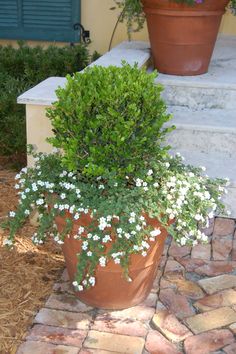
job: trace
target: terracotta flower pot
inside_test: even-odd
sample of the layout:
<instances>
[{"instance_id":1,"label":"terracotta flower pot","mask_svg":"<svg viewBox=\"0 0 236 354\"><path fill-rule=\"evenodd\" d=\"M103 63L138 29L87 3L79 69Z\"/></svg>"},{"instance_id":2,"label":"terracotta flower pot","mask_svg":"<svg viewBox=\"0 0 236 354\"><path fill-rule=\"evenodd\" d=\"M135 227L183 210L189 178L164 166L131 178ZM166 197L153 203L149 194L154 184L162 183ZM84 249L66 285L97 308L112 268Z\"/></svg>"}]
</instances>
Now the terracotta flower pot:
<instances>
[{"instance_id":1,"label":"terracotta flower pot","mask_svg":"<svg viewBox=\"0 0 236 354\"><path fill-rule=\"evenodd\" d=\"M225 12L225 8L229 0L205 0L201 3L193 6L189 6L185 4L167 0L142 0L147 22L151 46L155 68L161 73L177 75L199 75L207 72L213 51L217 36L222 16Z\"/></svg>"},{"instance_id":2,"label":"terracotta flower pot","mask_svg":"<svg viewBox=\"0 0 236 354\"><path fill-rule=\"evenodd\" d=\"M150 247L146 257L139 255L132 255L129 268L129 272L132 282L128 282L123 275L123 270L119 264L115 264L113 261L109 261L106 267L97 266L95 277L96 277L96 282L95 286L83 291L76 293L77 297L85 303L94 307L109 309L121 309L130 307L136 305L141 302L146 298L150 291L157 273L157 270L163 250L167 232L159 223L156 219L147 218L148 223L156 228L160 227L161 233L157 238L156 242L150 242ZM82 241L76 240L72 237L66 237L62 249L64 254L66 265L71 282L74 281L77 268L77 255L81 250L81 245ZM73 229L71 235L75 235L79 226L87 226L91 223L91 219L89 215L82 215L80 219L74 222ZM56 217L56 222L59 232L65 227L65 218L61 217Z\"/></svg>"}]
</instances>

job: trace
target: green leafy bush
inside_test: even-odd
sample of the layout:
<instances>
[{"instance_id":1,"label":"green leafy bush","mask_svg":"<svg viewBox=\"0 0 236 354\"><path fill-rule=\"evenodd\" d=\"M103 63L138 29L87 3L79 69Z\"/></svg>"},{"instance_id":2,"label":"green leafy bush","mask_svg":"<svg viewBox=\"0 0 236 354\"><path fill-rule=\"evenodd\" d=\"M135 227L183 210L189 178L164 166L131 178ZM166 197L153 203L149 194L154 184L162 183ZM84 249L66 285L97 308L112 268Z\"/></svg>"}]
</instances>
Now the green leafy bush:
<instances>
[{"instance_id":1,"label":"green leafy bush","mask_svg":"<svg viewBox=\"0 0 236 354\"><path fill-rule=\"evenodd\" d=\"M70 46L59 48L55 46L51 46L45 49L39 46L32 48L23 43L19 43L19 48L14 48L11 46L4 47L0 45L0 155L11 155L25 152L26 148L25 123L25 107L16 103L17 96L40 82L50 76L64 76L69 73L71 74L82 69L87 66L89 59L87 48L82 45Z\"/></svg>"},{"instance_id":2,"label":"green leafy bush","mask_svg":"<svg viewBox=\"0 0 236 354\"><path fill-rule=\"evenodd\" d=\"M135 67L131 67L127 64L120 68L111 66L108 70L102 67L88 67L83 74L77 72L73 77L67 76L68 82L66 88L58 88L57 93L59 100L55 103L53 108L48 110L48 114L55 131L55 137L48 140L57 148L62 148L64 152L63 161L68 170L76 170L88 176L98 176L116 172L116 174L123 176L128 173L132 173L143 168L146 158L153 156L158 157L163 149L160 144L169 129L163 129L163 124L171 118L166 112L166 107L160 96L162 88L153 84L156 73L149 75Z\"/></svg>"}]
</instances>

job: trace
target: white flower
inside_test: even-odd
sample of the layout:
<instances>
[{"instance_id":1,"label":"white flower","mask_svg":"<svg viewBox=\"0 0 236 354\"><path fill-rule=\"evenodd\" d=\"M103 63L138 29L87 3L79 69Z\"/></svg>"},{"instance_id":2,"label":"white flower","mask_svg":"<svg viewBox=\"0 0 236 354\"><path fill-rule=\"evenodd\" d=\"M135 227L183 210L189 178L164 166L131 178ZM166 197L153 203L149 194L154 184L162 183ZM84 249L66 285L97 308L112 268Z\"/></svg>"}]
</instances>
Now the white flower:
<instances>
[{"instance_id":1,"label":"white flower","mask_svg":"<svg viewBox=\"0 0 236 354\"><path fill-rule=\"evenodd\" d=\"M16 174L15 179L16 180L21 178L21 174Z\"/></svg>"},{"instance_id":2,"label":"white flower","mask_svg":"<svg viewBox=\"0 0 236 354\"><path fill-rule=\"evenodd\" d=\"M43 205L44 203L44 199L40 198L41 199L36 200L36 204L39 205ZM22 197L22 199L23 199L23 198Z\"/></svg>"},{"instance_id":3,"label":"white flower","mask_svg":"<svg viewBox=\"0 0 236 354\"><path fill-rule=\"evenodd\" d=\"M156 182L152 185L156 188L159 187L159 183L157 182Z\"/></svg>"},{"instance_id":4,"label":"white flower","mask_svg":"<svg viewBox=\"0 0 236 354\"><path fill-rule=\"evenodd\" d=\"M65 193L62 193L60 196L61 199L65 199L66 197Z\"/></svg>"},{"instance_id":5,"label":"white flower","mask_svg":"<svg viewBox=\"0 0 236 354\"><path fill-rule=\"evenodd\" d=\"M78 234L82 234L84 231L85 230L84 227L80 226L78 230Z\"/></svg>"},{"instance_id":6,"label":"white flower","mask_svg":"<svg viewBox=\"0 0 236 354\"><path fill-rule=\"evenodd\" d=\"M150 247L150 246L146 241L142 241L142 243L141 243L143 248L149 249Z\"/></svg>"},{"instance_id":7,"label":"white flower","mask_svg":"<svg viewBox=\"0 0 236 354\"><path fill-rule=\"evenodd\" d=\"M155 237L161 234L161 231L159 227L158 229L154 229L154 230L150 232L151 237Z\"/></svg>"},{"instance_id":8,"label":"white flower","mask_svg":"<svg viewBox=\"0 0 236 354\"><path fill-rule=\"evenodd\" d=\"M72 205L69 209L69 213L73 214L74 213L75 205Z\"/></svg>"},{"instance_id":9,"label":"white flower","mask_svg":"<svg viewBox=\"0 0 236 354\"><path fill-rule=\"evenodd\" d=\"M136 230L139 231L142 229L140 225L136 225Z\"/></svg>"},{"instance_id":10,"label":"white flower","mask_svg":"<svg viewBox=\"0 0 236 354\"><path fill-rule=\"evenodd\" d=\"M77 212L74 216L74 219L77 220L80 218L80 214L78 213Z\"/></svg>"},{"instance_id":11,"label":"white flower","mask_svg":"<svg viewBox=\"0 0 236 354\"><path fill-rule=\"evenodd\" d=\"M202 171L206 171L206 167L204 166L200 166L200 167Z\"/></svg>"},{"instance_id":12,"label":"white flower","mask_svg":"<svg viewBox=\"0 0 236 354\"><path fill-rule=\"evenodd\" d=\"M198 214L196 214L194 218L195 218L195 220L199 221L203 219L202 215Z\"/></svg>"},{"instance_id":13,"label":"white flower","mask_svg":"<svg viewBox=\"0 0 236 354\"><path fill-rule=\"evenodd\" d=\"M90 251L88 251L87 254L88 257L91 257L92 256L92 252Z\"/></svg>"},{"instance_id":14,"label":"white flower","mask_svg":"<svg viewBox=\"0 0 236 354\"><path fill-rule=\"evenodd\" d=\"M186 243L187 239L184 237L183 236L180 240L180 244L183 246L187 244Z\"/></svg>"},{"instance_id":15,"label":"white flower","mask_svg":"<svg viewBox=\"0 0 236 354\"><path fill-rule=\"evenodd\" d=\"M137 187L141 187L143 182L143 180L138 178L137 178L135 182Z\"/></svg>"},{"instance_id":16,"label":"white flower","mask_svg":"<svg viewBox=\"0 0 236 354\"><path fill-rule=\"evenodd\" d=\"M106 258L105 257L101 257L100 256L99 261L100 266L105 267L106 265Z\"/></svg>"},{"instance_id":17,"label":"white flower","mask_svg":"<svg viewBox=\"0 0 236 354\"><path fill-rule=\"evenodd\" d=\"M147 182L143 182L143 187L147 187Z\"/></svg>"},{"instance_id":18,"label":"white flower","mask_svg":"<svg viewBox=\"0 0 236 354\"><path fill-rule=\"evenodd\" d=\"M104 190L105 188L103 184L102 184L98 186L99 191L100 189Z\"/></svg>"},{"instance_id":19,"label":"white flower","mask_svg":"<svg viewBox=\"0 0 236 354\"><path fill-rule=\"evenodd\" d=\"M37 191L38 189L37 185L35 184L37 183L33 183L32 185L32 189L33 191Z\"/></svg>"},{"instance_id":20,"label":"white flower","mask_svg":"<svg viewBox=\"0 0 236 354\"><path fill-rule=\"evenodd\" d=\"M26 209L24 212L25 215L30 215L30 210Z\"/></svg>"},{"instance_id":21,"label":"white flower","mask_svg":"<svg viewBox=\"0 0 236 354\"><path fill-rule=\"evenodd\" d=\"M149 188L147 187L143 187L144 191L148 191Z\"/></svg>"},{"instance_id":22,"label":"white flower","mask_svg":"<svg viewBox=\"0 0 236 354\"><path fill-rule=\"evenodd\" d=\"M151 169L149 169L147 173L148 176L151 176L153 174L153 170Z\"/></svg>"},{"instance_id":23,"label":"white flower","mask_svg":"<svg viewBox=\"0 0 236 354\"><path fill-rule=\"evenodd\" d=\"M195 176L194 173L190 172L189 171L189 175L188 173L189 177L194 177Z\"/></svg>"},{"instance_id":24,"label":"white flower","mask_svg":"<svg viewBox=\"0 0 236 354\"><path fill-rule=\"evenodd\" d=\"M128 222L129 220L129 223L134 223L135 222L135 218L134 217L130 217L132 218L129 218Z\"/></svg>"},{"instance_id":25,"label":"white flower","mask_svg":"<svg viewBox=\"0 0 236 354\"><path fill-rule=\"evenodd\" d=\"M22 192L21 199L25 200L23 199L26 199L25 193L24 195ZM36 203L37 205L37 202Z\"/></svg>"},{"instance_id":26,"label":"white flower","mask_svg":"<svg viewBox=\"0 0 236 354\"><path fill-rule=\"evenodd\" d=\"M112 241L111 237L109 235L105 235L102 240L103 243L107 243L108 241Z\"/></svg>"},{"instance_id":27,"label":"white flower","mask_svg":"<svg viewBox=\"0 0 236 354\"><path fill-rule=\"evenodd\" d=\"M10 211L9 216L11 217L15 217L15 215L16 215L14 211Z\"/></svg>"},{"instance_id":28,"label":"white flower","mask_svg":"<svg viewBox=\"0 0 236 354\"><path fill-rule=\"evenodd\" d=\"M88 241L84 241L82 244L82 248L83 250L87 250L88 246Z\"/></svg>"},{"instance_id":29,"label":"white flower","mask_svg":"<svg viewBox=\"0 0 236 354\"><path fill-rule=\"evenodd\" d=\"M141 253L143 257L146 257L147 256L147 252L145 251L144 251Z\"/></svg>"},{"instance_id":30,"label":"white flower","mask_svg":"<svg viewBox=\"0 0 236 354\"><path fill-rule=\"evenodd\" d=\"M165 163L166 168L169 168L170 167L170 163L168 162Z\"/></svg>"},{"instance_id":31,"label":"white flower","mask_svg":"<svg viewBox=\"0 0 236 354\"><path fill-rule=\"evenodd\" d=\"M89 280L88 280L92 287L93 286L95 285L95 277L90 277Z\"/></svg>"},{"instance_id":32,"label":"white flower","mask_svg":"<svg viewBox=\"0 0 236 354\"><path fill-rule=\"evenodd\" d=\"M115 264L120 264L120 259L119 258L115 258L114 261Z\"/></svg>"},{"instance_id":33,"label":"white flower","mask_svg":"<svg viewBox=\"0 0 236 354\"><path fill-rule=\"evenodd\" d=\"M8 239L6 239L3 241L3 245L6 246L12 246L13 244L12 240Z\"/></svg>"},{"instance_id":34,"label":"white flower","mask_svg":"<svg viewBox=\"0 0 236 354\"><path fill-rule=\"evenodd\" d=\"M16 184L15 187L15 189L19 189L20 188L19 184Z\"/></svg>"},{"instance_id":35,"label":"white flower","mask_svg":"<svg viewBox=\"0 0 236 354\"><path fill-rule=\"evenodd\" d=\"M101 238L97 235L94 235L93 238L94 241L97 241Z\"/></svg>"}]
</instances>

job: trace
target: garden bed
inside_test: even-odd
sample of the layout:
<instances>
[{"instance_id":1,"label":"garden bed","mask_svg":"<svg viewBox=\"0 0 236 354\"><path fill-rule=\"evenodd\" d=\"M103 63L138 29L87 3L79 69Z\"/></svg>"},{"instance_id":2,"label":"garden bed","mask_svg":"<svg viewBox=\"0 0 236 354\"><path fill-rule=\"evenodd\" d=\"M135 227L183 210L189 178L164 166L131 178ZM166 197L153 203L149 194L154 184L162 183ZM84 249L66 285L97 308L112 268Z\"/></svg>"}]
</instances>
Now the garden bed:
<instances>
[{"instance_id":1,"label":"garden bed","mask_svg":"<svg viewBox=\"0 0 236 354\"><path fill-rule=\"evenodd\" d=\"M0 335L0 354L14 354L21 343L27 331L31 325L36 312L44 305L45 301L52 291L52 287L55 281L64 268L64 261L59 247L52 242L48 242L44 245L39 247L32 245L31 237L35 230L33 226L27 223L17 236L16 243L14 249L9 252L3 245L3 241L7 235L7 232L0 228L0 326L1 330ZM0 222L3 221L9 211L13 209L17 204L17 194L14 188L14 182L15 172L4 169L0 166Z\"/></svg>"}]
</instances>

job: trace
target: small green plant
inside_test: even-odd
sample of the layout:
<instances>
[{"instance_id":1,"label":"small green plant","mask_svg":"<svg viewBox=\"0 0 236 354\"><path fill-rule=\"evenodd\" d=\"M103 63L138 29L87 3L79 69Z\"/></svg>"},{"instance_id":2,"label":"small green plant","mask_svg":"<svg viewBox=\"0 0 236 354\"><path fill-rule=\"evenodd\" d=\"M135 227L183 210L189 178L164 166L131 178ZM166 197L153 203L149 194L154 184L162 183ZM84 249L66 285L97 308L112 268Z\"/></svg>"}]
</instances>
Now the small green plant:
<instances>
[{"instance_id":1,"label":"small green plant","mask_svg":"<svg viewBox=\"0 0 236 354\"><path fill-rule=\"evenodd\" d=\"M226 180L209 178L203 174L203 168L195 168L184 164L180 155L172 157L164 145L164 139L168 130L163 127L164 123L170 119L160 95L161 87L155 84L155 73L150 75L144 70L124 64L122 68L112 67L92 67L67 79L67 87L57 90L58 100L48 112L49 117L54 128L55 137L49 140L58 150L52 154L34 154L35 166L29 169L25 168L16 176L17 183L15 187L19 192L20 199L17 211L11 211L7 225L10 229L10 236L4 243L12 248L15 233L35 208L39 210L39 228L32 238L34 243L39 244L43 243L47 237L53 237L56 242L63 244L66 236L79 240L81 244L81 251L78 255L77 273L73 284L79 292L96 284L95 274L97 265L104 267L110 262L120 264L127 279L133 281L129 277L129 262L131 254L139 254L146 258L151 244L157 241L162 229L149 226L145 215L158 219L180 245L194 245L200 242L207 242L208 238L199 228L207 227L216 210L223 212L224 207L220 199L225 190ZM65 221L65 228L59 234L55 221L57 216L63 217ZM91 223L85 227L80 224L80 218L87 214L91 217ZM170 220L175 221L170 226Z\"/></svg>"},{"instance_id":2,"label":"small green plant","mask_svg":"<svg viewBox=\"0 0 236 354\"><path fill-rule=\"evenodd\" d=\"M19 42L19 47L15 48L8 46L0 46L0 145L1 155L11 156L17 154L25 153L26 139L25 114L25 109L23 105L18 105L16 101L18 96L28 89L34 86L50 76L64 76L80 70L87 66L89 59L87 48L82 45L77 45L72 47L68 46L63 48L59 48L55 46L51 46L45 49L39 46L34 48L27 46L24 42Z\"/></svg>"},{"instance_id":3,"label":"small green plant","mask_svg":"<svg viewBox=\"0 0 236 354\"><path fill-rule=\"evenodd\" d=\"M55 148L62 148L64 152L62 160L66 168L73 171L77 170L86 177L97 177L101 175L105 176L111 173L123 177L128 173L135 173L143 169L147 158L160 156L165 148L161 147L160 143L171 128L163 128L163 124L170 119L170 115L166 114L166 106L159 96L162 89L160 85L153 85L153 81L156 74L146 75L145 71L141 71L135 66L124 65L122 69L110 66L109 70L100 66L85 70L84 74L77 73L72 77L68 76L66 89L57 89L58 101L47 111L56 135L49 140Z\"/></svg>"}]
</instances>

